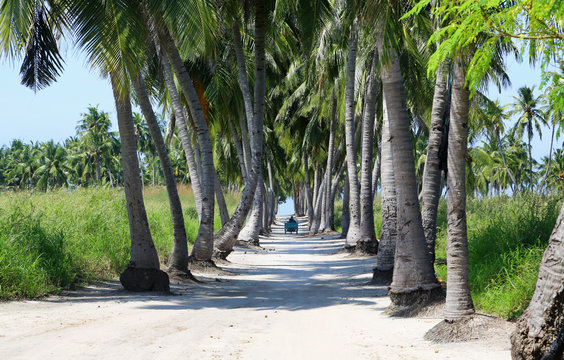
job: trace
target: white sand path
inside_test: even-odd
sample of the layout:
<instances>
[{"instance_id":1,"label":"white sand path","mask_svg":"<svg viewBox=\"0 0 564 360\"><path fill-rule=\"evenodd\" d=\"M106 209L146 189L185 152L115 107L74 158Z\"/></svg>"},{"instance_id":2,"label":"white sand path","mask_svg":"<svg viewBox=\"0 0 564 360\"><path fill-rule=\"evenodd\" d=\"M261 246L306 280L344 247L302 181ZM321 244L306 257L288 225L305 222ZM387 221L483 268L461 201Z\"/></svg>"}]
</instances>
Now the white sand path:
<instances>
[{"instance_id":1,"label":"white sand path","mask_svg":"<svg viewBox=\"0 0 564 360\"><path fill-rule=\"evenodd\" d=\"M202 285L172 284L176 296L131 293L123 290L117 281L100 284L61 296L50 297L43 300L0 303L0 359L309 359L510 359L508 337L493 337L485 341L451 344L433 344L423 340L424 333L441 320L437 318L392 318L382 314L389 303L386 288L367 284L371 277L374 258L357 258L335 253L344 243L334 235L313 237L285 234L280 226L276 226L271 237L260 238L265 251L239 249L228 257L233 263L225 268L241 274L237 276L220 276L220 282L210 279Z\"/></svg>"}]
</instances>

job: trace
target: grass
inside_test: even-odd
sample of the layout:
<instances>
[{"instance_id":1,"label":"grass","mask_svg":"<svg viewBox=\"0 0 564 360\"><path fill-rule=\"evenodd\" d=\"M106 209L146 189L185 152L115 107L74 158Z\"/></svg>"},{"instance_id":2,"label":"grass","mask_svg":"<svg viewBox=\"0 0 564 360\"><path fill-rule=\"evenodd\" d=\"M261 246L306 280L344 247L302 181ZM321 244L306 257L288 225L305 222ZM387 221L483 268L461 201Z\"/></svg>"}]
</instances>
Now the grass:
<instances>
[{"instance_id":1,"label":"grass","mask_svg":"<svg viewBox=\"0 0 564 360\"><path fill-rule=\"evenodd\" d=\"M129 260L129 230L124 195L120 189L92 188L73 191L0 193L0 299L36 298L99 279L116 277L126 266ZM470 285L475 306L480 311L511 319L517 318L527 306L534 291L540 262L559 212L561 202L559 198L528 195L469 200L467 206L470 267ZM145 192L145 201L151 232L162 263L165 262L172 246L172 229L166 189L161 188L148 188ZM179 191L183 207L189 243L194 243L198 228L197 215L190 187L181 187ZM442 200L439 207L436 258L446 258L446 204ZM375 226L378 236L381 228L380 200L375 200ZM238 194L225 194L231 214L238 203ZM339 229L343 203L337 203L335 209L335 224ZM440 279L446 279L446 265L435 265L436 272ZM216 212L215 230L220 228L219 216Z\"/></svg>"},{"instance_id":2,"label":"grass","mask_svg":"<svg viewBox=\"0 0 564 360\"><path fill-rule=\"evenodd\" d=\"M561 202L559 198L530 195L520 195L516 197L502 197L490 199L469 200L467 206L467 220L468 226L470 287L475 306L478 310L508 319L516 319L527 307L535 288L540 262L559 213ZM437 258L446 258L446 203L440 202L436 251ZM438 276L442 279L446 279L446 265L436 265L435 268Z\"/></svg>"},{"instance_id":3,"label":"grass","mask_svg":"<svg viewBox=\"0 0 564 360\"><path fill-rule=\"evenodd\" d=\"M549 197L534 195L519 195L515 197L499 197L491 199L469 199L467 205L467 216L469 248L469 271L471 292L475 306L479 311L499 316L505 319L517 319L528 305L535 289L540 262L559 213L562 202L559 197ZM439 207L437 225L436 258L445 260L446 256L446 237L447 219L446 202L442 198ZM378 238L381 232L381 198L374 201L375 228ZM342 202L337 202L335 208L335 225L340 229L342 209ZM446 265L435 265L435 270L438 277L443 280L447 279Z\"/></svg>"},{"instance_id":4,"label":"grass","mask_svg":"<svg viewBox=\"0 0 564 360\"><path fill-rule=\"evenodd\" d=\"M34 298L53 293L102 278L115 278L126 267L129 260L129 228L125 200L122 189L90 188L70 192L65 190L43 193L38 192L0 193L0 299ZM171 219L166 190L162 188L148 188L144 196L151 231L161 262L165 262L172 247L172 232ZM190 188L180 187L180 192L189 244L194 242L198 228L197 214ZM231 214L239 199L236 194L226 194L226 200ZM216 230L221 226L218 214L215 223Z\"/></svg>"}]
</instances>

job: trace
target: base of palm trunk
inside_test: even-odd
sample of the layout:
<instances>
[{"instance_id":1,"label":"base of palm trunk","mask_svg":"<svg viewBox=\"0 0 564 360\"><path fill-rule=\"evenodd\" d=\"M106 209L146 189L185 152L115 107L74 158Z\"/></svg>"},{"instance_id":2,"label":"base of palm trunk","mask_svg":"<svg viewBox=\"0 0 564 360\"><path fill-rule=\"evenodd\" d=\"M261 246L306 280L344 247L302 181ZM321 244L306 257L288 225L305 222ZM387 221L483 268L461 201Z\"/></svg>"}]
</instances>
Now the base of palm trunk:
<instances>
[{"instance_id":1,"label":"base of palm trunk","mask_svg":"<svg viewBox=\"0 0 564 360\"><path fill-rule=\"evenodd\" d=\"M210 259L208 260L199 260L192 256L189 256L189 262L188 267L191 272L202 274L213 275L236 275L235 273L224 270L217 266L214 261Z\"/></svg>"},{"instance_id":2,"label":"base of palm trunk","mask_svg":"<svg viewBox=\"0 0 564 360\"><path fill-rule=\"evenodd\" d=\"M523 316L516 322L515 330L511 335L511 349L512 359L519 360L538 360L542 358L542 360L560 360L564 358L564 324L555 330L554 323L549 326L545 326L537 336L533 337L529 336L529 333L526 320ZM562 310L559 318L562 322ZM560 304L560 309L562 309L562 304ZM559 330L558 334L554 333ZM550 332L547 328L551 329Z\"/></svg>"},{"instance_id":3,"label":"base of palm trunk","mask_svg":"<svg viewBox=\"0 0 564 360\"><path fill-rule=\"evenodd\" d=\"M512 327L512 323L487 315L474 314L465 316L460 319L452 321L444 320L440 322L428 331L424 336L425 340L437 343L441 343L464 342L497 338L502 339L506 339L508 330Z\"/></svg>"},{"instance_id":4,"label":"base of palm trunk","mask_svg":"<svg viewBox=\"0 0 564 360\"><path fill-rule=\"evenodd\" d=\"M192 273L187 269L183 270L171 268L167 268L166 272L171 280L175 280L183 282L189 282L200 283L202 282L197 279L196 279Z\"/></svg>"},{"instance_id":5,"label":"base of palm trunk","mask_svg":"<svg viewBox=\"0 0 564 360\"><path fill-rule=\"evenodd\" d=\"M373 268L373 277L370 283L375 285L379 285L388 286L391 284L393 275L393 268L388 270L381 270L377 268Z\"/></svg>"},{"instance_id":6,"label":"base of palm trunk","mask_svg":"<svg viewBox=\"0 0 564 360\"><path fill-rule=\"evenodd\" d=\"M409 317L415 316L425 311L427 308L443 302L446 296L446 290L441 286L438 283L437 286L427 289L420 288L410 291L394 292L391 288L389 291L389 296L391 300L391 303L385 313L392 316Z\"/></svg>"},{"instance_id":7,"label":"base of palm trunk","mask_svg":"<svg viewBox=\"0 0 564 360\"><path fill-rule=\"evenodd\" d=\"M170 292L169 276L164 271L157 269L148 269L128 267L120 276L120 281L122 285L126 290L140 292L150 291L161 292Z\"/></svg>"},{"instance_id":8,"label":"base of palm trunk","mask_svg":"<svg viewBox=\"0 0 564 360\"><path fill-rule=\"evenodd\" d=\"M378 251L378 241L375 239L371 239L369 240L360 240L356 242L355 248L355 252L357 253L369 255L376 255Z\"/></svg>"}]
</instances>

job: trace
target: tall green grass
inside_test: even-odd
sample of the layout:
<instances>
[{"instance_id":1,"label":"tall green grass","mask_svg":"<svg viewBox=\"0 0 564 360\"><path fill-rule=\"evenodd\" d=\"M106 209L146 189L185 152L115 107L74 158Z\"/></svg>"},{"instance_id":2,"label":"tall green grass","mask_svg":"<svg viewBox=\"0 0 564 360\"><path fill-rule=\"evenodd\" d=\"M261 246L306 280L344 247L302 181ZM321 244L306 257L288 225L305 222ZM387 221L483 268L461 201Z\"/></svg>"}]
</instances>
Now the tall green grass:
<instances>
[{"instance_id":1,"label":"tall green grass","mask_svg":"<svg viewBox=\"0 0 564 360\"><path fill-rule=\"evenodd\" d=\"M555 197L546 197L534 195L519 195L515 197L501 197L490 199L477 199L469 200L467 206L468 239L469 243L469 270L471 291L474 303L478 310L508 319L514 319L520 316L529 303L534 291L540 263L560 210L561 200ZM446 258L446 203L440 202L436 251L437 258ZM436 265L435 268L438 276L442 279L446 279L446 265Z\"/></svg>"},{"instance_id":2,"label":"tall green grass","mask_svg":"<svg viewBox=\"0 0 564 360\"><path fill-rule=\"evenodd\" d=\"M21 192L17 193L5 192L0 194L0 299L33 298L102 278L114 278L126 267L129 260L129 228L123 191L118 189L90 188L70 192L65 190L43 193ZM166 262L172 246L172 224L166 191L162 188L146 189L145 200L150 228L161 262ZM188 240L192 245L197 234L198 222L192 194L190 188L180 188ZM239 199L236 194L225 194L231 214ZM218 215L215 220L217 230L221 225Z\"/></svg>"},{"instance_id":3,"label":"tall green grass","mask_svg":"<svg viewBox=\"0 0 564 360\"><path fill-rule=\"evenodd\" d=\"M540 263L549 238L558 217L562 200L555 196L525 195L521 194L514 197L498 197L490 199L469 199L467 205L467 216L469 251L469 270L471 291L475 306L479 311L500 316L506 319L515 319L520 316L529 303L535 288ZM447 215L446 202L441 198L438 211L436 250L437 263L435 269L437 276L443 281L447 280L446 257ZM376 199L374 205L376 234L379 238L381 231L381 199ZM342 212L342 202L337 202L335 209L335 225L340 227L340 219Z\"/></svg>"}]
</instances>

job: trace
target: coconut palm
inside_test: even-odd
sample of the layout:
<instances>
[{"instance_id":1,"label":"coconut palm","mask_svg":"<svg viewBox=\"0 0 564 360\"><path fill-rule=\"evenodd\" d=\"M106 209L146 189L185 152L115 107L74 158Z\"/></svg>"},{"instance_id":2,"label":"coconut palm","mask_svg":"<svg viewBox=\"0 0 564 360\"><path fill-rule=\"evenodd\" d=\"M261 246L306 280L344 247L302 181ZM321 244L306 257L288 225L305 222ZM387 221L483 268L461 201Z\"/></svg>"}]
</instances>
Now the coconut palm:
<instances>
[{"instance_id":1,"label":"coconut palm","mask_svg":"<svg viewBox=\"0 0 564 360\"><path fill-rule=\"evenodd\" d=\"M547 125L546 114L539 108L543 101L542 96L535 97L534 92L534 87L529 87L525 86L518 89L518 95L514 97L515 101L512 105L512 109L509 114L519 116L514 128L519 137L522 137L526 131L529 156L529 189L532 189L533 185L533 161L531 153L531 141L533 137L535 128L538 133L540 138L542 139L541 125Z\"/></svg>"},{"instance_id":2,"label":"coconut palm","mask_svg":"<svg viewBox=\"0 0 564 360\"><path fill-rule=\"evenodd\" d=\"M112 142L110 131L111 125L111 121L108 113L99 111L98 107L92 107L92 106L87 109L88 113L84 113L76 128L77 133L81 138L81 142L85 145L89 152L95 163L96 177L96 183L101 184L102 169L101 169L103 157L111 150Z\"/></svg>"},{"instance_id":3,"label":"coconut palm","mask_svg":"<svg viewBox=\"0 0 564 360\"><path fill-rule=\"evenodd\" d=\"M37 160L38 166L33 175L36 185L40 190L45 190L66 185L69 171L67 163L67 151L63 146L56 144L51 140L40 147Z\"/></svg>"},{"instance_id":4,"label":"coconut palm","mask_svg":"<svg viewBox=\"0 0 564 360\"><path fill-rule=\"evenodd\" d=\"M474 308L470 291L468 265L468 244L466 220L466 173L467 135L470 91L465 83L466 75L465 56L458 56L454 61L452 92L452 103L450 111L450 125L448 143L448 184L447 209L448 213L447 236L447 284L445 319L451 321L458 320L463 317L474 313Z\"/></svg>"}]
</instances>

